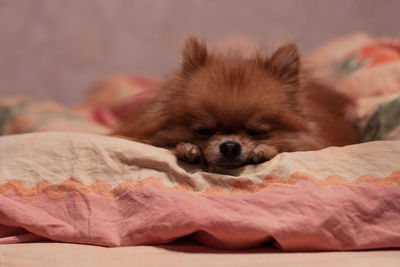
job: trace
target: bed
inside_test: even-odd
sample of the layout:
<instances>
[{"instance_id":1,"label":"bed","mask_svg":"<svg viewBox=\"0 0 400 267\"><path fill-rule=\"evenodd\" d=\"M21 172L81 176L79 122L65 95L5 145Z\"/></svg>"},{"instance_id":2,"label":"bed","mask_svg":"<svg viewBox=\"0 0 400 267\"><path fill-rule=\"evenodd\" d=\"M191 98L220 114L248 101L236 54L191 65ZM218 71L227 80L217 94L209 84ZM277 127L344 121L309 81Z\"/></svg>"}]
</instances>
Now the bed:
<instances>
[{"instance_id":1,"label":"bed","mask_svg":"<svg viewBox=\"0 0 400 267\"><path fill-rule=\"evenodd\" d=\"M322 47L307 58L306 63L318 68L320 78L334 85L353 99L355 108L348 115L360 129L364 143L343 147L331 147L318 151L282 153L266 163L247 166L221 174L209 173L199 166L182 163L168 150L105 135L125 112L131 112L153 96L152 89L157 86L157 79L145 77L119 76L108 77L99 82L84 102L72 109L52 102L18 98L0 100L0 142L0 239L1 261L6 266L34 266L73 265L92 266L127 265L158 266L163 265L182 266L206 264L224 266L263 266L267 263L278 266L334 266L346 264L353 266L379 265L397 266L400 261L400 132L400 100L400 44L397 40L377 39L364 35L353 35L332 42Z\"/></svg>"}]
</instances>

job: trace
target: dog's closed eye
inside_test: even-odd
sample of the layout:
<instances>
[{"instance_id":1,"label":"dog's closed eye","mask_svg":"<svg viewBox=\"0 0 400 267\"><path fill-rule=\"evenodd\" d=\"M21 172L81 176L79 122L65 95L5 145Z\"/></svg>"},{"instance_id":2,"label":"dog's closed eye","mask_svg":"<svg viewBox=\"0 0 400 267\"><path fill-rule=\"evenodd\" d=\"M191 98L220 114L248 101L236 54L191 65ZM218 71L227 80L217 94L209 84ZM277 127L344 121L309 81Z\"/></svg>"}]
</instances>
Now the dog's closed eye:
<instances>
[{"instance_id":1,"label":"dog's closed eye","mask_svg":"<svg viewBox=\"0 0 400 267\"><path fill-rule=\"evenodd\" d=\"M201 138L208 138L212 136L215 132L216 131L210 128L199 128L195 130L196 135L200 137Z\"/></svg>"},{"instance_id":2,"label":"dog's closed eye","mask_svg":"<svg viewBox=\"0 0 400 267\"><path fill-rule=\"evenodd\" d=\"M247 130L246 131L247 135L248 135L253 138L266 138L268 135L268 131L260 129L249 129Z\"/></svg>"}]
</instances>

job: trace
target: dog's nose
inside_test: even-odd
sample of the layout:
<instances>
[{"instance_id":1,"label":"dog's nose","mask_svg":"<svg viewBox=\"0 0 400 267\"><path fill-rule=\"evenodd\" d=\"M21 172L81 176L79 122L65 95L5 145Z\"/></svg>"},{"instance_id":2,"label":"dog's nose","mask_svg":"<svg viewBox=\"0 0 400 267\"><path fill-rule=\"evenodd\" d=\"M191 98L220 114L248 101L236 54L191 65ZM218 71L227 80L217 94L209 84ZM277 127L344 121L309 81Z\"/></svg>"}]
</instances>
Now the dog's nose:
<instances>
[{"instance_id":1,"label":"dog's nose","mask_svg":"<svg viewBox=\"0 0 400 267\"><path fill-rule=\"evenodd\" d=\"M220 152L226 157L230 160L231 160L240 155L241 153L241 146L238 142L232 141L226 141L220 145Z\"/></svg>"}]
</instances>

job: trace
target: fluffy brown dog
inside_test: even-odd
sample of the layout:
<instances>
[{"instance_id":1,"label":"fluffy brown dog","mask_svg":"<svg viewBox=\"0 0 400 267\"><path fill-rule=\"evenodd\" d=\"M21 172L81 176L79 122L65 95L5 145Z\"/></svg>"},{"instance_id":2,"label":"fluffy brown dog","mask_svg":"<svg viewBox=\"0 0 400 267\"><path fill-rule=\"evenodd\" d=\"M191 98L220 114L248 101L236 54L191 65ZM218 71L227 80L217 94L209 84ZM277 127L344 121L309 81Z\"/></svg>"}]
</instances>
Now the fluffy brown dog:
<instances>
[{"instance_id":1,"label":"fluffy brown dog","mask_svg":"<svg viewBox=\"0 0 400 267\"><path fill-rule=\"evenodd\" d=\"M342 146L357 142L357 134L344 119L344 108L350 102L345 97L309 79L300 68L300 59L297 48L294 44L287 44L280 47L270 56L257 55L252 58L245 58L235 54L223 55L209 52L205 44L190 36L186 41L183 51L183 60L181 68L163 84L158 97L140 112L127 117L114 133L130 139L174 150L178 158L191 163L204 163L225 168L232 168L251 163L259 163L270 159L281 152L315 150L330 146Z\"/></svg>"}]
</instances>

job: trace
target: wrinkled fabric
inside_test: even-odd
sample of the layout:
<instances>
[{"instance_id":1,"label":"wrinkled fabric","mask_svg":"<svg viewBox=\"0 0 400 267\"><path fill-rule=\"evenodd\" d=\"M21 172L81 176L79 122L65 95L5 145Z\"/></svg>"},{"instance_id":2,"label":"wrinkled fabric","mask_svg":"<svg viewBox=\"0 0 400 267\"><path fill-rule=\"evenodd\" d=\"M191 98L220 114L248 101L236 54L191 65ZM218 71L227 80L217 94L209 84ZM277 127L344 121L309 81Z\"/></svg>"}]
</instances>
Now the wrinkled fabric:
<instances>
[{"instance_id":1,"label":"wrinkled fabric","mask_svg":"<svg viewBox=\"0 0 400 267\"><path fill-rule=\"evenodd\" d=\"M183 237L214 247L233 249L255 247L268 243L284 251L353 250L400 247L400 141L373 142L341 148L333 147L319 151L307 152L283 153L266 163L248 166L222 174L209 173L196 166L187 165L180 162L167 150L116 138L88 134L52 132L0 137L0 243L12 243L48 239L56 241L109 246L151 245L164 244Z\"/></svg>"}]
</instances>

